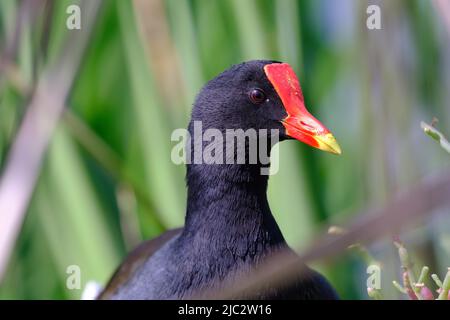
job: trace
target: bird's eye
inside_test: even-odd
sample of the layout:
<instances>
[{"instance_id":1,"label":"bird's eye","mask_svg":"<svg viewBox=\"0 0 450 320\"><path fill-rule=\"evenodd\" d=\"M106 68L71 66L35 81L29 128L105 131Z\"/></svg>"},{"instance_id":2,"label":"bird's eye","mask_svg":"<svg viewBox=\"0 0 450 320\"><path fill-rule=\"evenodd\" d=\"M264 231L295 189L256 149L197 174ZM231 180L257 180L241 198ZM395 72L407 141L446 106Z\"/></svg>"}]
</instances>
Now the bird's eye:
<instances>
[{"instance_id":1,"label":"bird's eye","mask_svg":"<svg viewBox=\"0 0 450 320\"><path fill-rule=\"evenodd\" d=\"M252 89L249 93L249 97L252 103L257 104L259 104L265 101L266 97L264 91L258 88L254 88L256 89Z\"/></svg>"}]
</instances>

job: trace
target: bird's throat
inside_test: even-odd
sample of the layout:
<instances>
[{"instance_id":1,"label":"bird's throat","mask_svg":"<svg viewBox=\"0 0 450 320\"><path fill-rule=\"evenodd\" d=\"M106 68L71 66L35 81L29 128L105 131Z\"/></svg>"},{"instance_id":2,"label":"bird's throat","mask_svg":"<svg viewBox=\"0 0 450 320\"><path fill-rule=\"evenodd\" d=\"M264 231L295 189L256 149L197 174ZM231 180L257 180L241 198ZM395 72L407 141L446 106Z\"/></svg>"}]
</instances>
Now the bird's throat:
<instances>
[{"instance_id":1,"label":"bird's throat","mask_svg":"<svg viewBox=\"0 0 450 320\"><path fill-rule=\"evenodd\" d=\"M190 242L200 251L205 250L216 252L219 256L226 251L237 257L257 256L270 249L285 244L282 234L271 213L266 195L268 176L261 175L259 165L202 165L188 165L187 179L188 189L188 204L184 231L182 236L190 238Z\"/></svg>"}]
</instances>

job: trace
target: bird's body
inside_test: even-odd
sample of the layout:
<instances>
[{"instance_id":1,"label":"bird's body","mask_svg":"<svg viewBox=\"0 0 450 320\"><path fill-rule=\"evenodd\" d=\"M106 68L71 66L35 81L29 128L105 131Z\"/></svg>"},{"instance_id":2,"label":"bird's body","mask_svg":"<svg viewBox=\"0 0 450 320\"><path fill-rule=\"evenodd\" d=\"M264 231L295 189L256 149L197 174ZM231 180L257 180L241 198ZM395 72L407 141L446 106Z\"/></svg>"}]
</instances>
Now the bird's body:
<instances>
[{"instance_id":1,"label":"bird's body","mask_svg":"<svg viewBox=\"0 0 450 320\"><path fill-rule=\"evenodd\" d=\"M290 250L271 212L266 195L268 175L261 175L262 163L227 164L225 160L222 164L195 163L187 165L187 177L188 194L185 227L153 242L149 242L132 255L116 274L100 298L119 299L186 299L207 289L219 289L223 281L249 274L269 255L279 250ZM283 65L272 61L253 61L232 67L208 83L196 99L189 128L192 134L193 121L202 121L203 130L213 128L223 132L227 129L276 129L282 131L281 140L286 139L286 130L279 120L287 118L286 110L282 108L285 98L268 79L274 74L266 69L267 65ZM251 294L249 298L326 299L337 299L335 291L321 275L305 266L296 282L276 288L270 288ZM247 92L254 93L256 87L264 93L264 100L251 96L249 101ZM216 150L228 155L229 147L220 145ZM247 157L250 151L247 143L244 150ZM192 150L197 142L191 141ZM268 139L269 150L272 142Z\"/></svg>"}]
</instances>

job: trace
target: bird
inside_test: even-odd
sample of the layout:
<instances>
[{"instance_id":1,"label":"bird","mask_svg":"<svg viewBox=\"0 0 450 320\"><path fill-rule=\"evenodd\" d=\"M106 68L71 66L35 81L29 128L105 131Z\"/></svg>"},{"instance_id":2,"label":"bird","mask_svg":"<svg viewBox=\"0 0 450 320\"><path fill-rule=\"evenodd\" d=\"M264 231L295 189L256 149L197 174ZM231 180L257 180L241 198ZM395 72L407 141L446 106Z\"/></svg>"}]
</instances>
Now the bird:
<instances>
[{"instance_id":1,"label":"bird","mask_svg":"<svg viewBox=\"0 0 450 320\"><path fill-rule=\"evenodd\" d=\"M266 194L269 176L260 170L268 165L257 160L254 164L247 161L237 163L229 160L236 160L238 150L236 146L216 146L216 152L228 160L220 163L191 162L186 165L187 202L184 227L168 231L155 239L145 241L132 251L116 271L98 298L115 300L188 299L203 290L218 288L226 279L233 279L239 275L249 275L270 255L283 249L296 254L288 245L271 211ZM222 133L229 129L244 130L254 129L258 134L264 130L272 130L277 133L276 139L270 132L266 134L269 151L275 142L295 139L308 145L338 155L342 152L332 133L307 110L299 81L292 67L287 63L274 60L252 60L233 65L208 82L200 91L195 99L187 131L193 136L195 122L201 122L203 134L210 128ZM324 276L305 265L301 275L294 282L275 288L267 288L240 298L263 299L339 299L336 291ZM185 147L191 151L198 145L206 146L209 141L192 139ZM248 156L250 151L248 140L242 150Z\"/></svg>"}]
</instances>

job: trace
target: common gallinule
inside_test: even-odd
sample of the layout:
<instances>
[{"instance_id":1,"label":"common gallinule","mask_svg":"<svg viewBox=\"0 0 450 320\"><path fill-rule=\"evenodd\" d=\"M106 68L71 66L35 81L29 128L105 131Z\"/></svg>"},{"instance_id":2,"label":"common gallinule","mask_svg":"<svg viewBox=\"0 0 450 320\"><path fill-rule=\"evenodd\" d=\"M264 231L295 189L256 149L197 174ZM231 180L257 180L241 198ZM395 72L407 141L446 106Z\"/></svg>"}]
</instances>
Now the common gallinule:
<instances>
[{"instance_id":1,"label":"common gallinule","mask_svg":"<svg viewBox=\"0 0 450 320\"><path fill-rule=\"evenodd\" d=\"M219 286L222 280L251 272L266 256L280 249L289 249L269 207L266 195L268 176L262 173L261 169L264 165L261 161L238 163L230 161L229 147L219 147L215 151L228 158L221 163L188 163L186 176L188 192L186 216L184 228L172 230L155 239L145 242L132 252L116 272L99 298L104 299L179 299L188 298L194 293ZM306 110L302 93L297 77L289 64L272 61L256 60L235 65L207 83L196 98L188 131L194 136L194 121L201 121L202 133L211 128L224 132L228 129L278 129L280 141L293 138L312 146L336 154L342 153L331 132ZM253 294L248 298L325 299L336 299L337 295L325 278L317 272L305 267L297 281L279 288L270 288ZM193 152L196 143L207 146L211 141L196 142L192 136L189 152ZM232 146L231 160L236 160L239 148ZM251 136L243 149L248 160ZM271 146L276 141L270 132L267 142Z\"/></svg>"}]
</instances>

